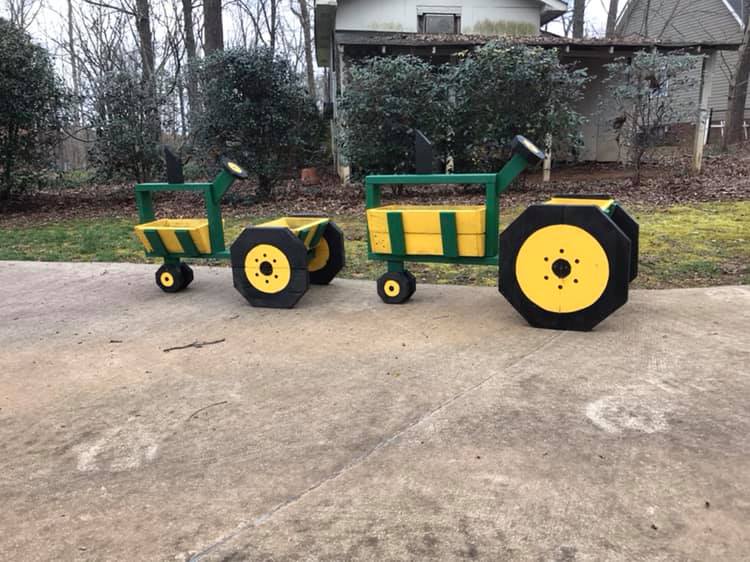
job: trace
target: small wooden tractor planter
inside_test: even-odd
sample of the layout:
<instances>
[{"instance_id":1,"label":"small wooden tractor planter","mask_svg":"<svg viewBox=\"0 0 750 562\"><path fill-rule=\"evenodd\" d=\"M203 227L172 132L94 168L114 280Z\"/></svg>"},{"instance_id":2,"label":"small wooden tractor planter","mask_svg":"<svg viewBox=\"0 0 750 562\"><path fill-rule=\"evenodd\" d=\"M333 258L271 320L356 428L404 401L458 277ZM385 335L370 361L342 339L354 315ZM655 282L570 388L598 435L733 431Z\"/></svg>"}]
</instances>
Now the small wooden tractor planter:
<instances>
[{"instance_id":1,"label":"small wooden tractor planter","mask_svg":"<svg viewBox=\"0 0 750 562\"><path fill-rule=\"evenodd\" d=\"M193 271L182 258L229 259L232 267L234 286L251 305L261 307L292 308L306 292L310 284L328 284L345 265L344 237L339 228L328 218L309 216L288 216L244 229L228 251L225 245L220 203L222 197L237 179L247 179L248 173L233 161L224 160L222 169L212 183L184 183L180 162L171 152L167 151L168 183L148 183L136 185L135 191L140 223L135 228L135 233L144 246L148 257L163 258L164 264L156 271L156 285L167 293L176 293L186 288L194 279ZM156 219L153 204L153 192L177 191L202 193L205 201L206 218Z\"/></svg>"},{"instance_id":2,"label":"small wooden tractor planter","mask_svg":"<svg viewBox=\"0 0 750 562\"><path fill-rule=\"evenodd\" d=\"M523 170L544 158L544 153L521 135L512 142L512 157L497 174L370 175L365 180L369 259L387 262L387 272L378 279L377 292L386 304L399 304L408 301L416 291L416 279L405 267L405 262L433 262L484 265L499 265L499 290L519 313L534 327L588 331L627 301L629 283L637 274L638 246L638 225L613 199L604 195L554 197L546 203L529 207L499 235L499 196ZM433 185L437 184L477 184L485 186L486 200L483 206L438 206L380 205L380 190L383 185Z\"/></svg>"}]
</instances>

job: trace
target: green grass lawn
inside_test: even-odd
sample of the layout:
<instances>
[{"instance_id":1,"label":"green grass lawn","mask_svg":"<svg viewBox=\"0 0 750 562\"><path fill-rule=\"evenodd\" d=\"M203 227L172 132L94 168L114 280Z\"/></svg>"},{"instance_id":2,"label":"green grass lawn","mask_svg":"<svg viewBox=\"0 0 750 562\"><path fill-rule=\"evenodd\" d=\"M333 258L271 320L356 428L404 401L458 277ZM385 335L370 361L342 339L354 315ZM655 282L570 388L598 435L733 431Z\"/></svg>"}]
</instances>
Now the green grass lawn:
<instances>
[{"instance_id":1,"label":"green grass lawn","mask_svg":"<svg viewBox=\"0 0 750 562\"><path fill-rule=\"evenodd\" d=\"M640 274L634 287L686 287L725 284L750 284L750 201L719 203L706 203L664 208L643 207L629 210L641 224ZM0 226L0 260L85 261L113 261L144 262L142 248L132 233L135 216L128 219L117 218L107 219L98 218L67 220L52 224L28 222L22 225ZM367 261L364 216L342 215L333 218L344 231L347 239L347 266L342 275L347 278L374 279L383 272L383 264ZM414 264L409 267L422 282L437 283L496 285L497 268L441 264ZM267 218L247 217L226 219L227 241L234 240L245 224L261 222ZM507 225L522 209L503 210L502 221Z\"/></svg>"}]
</instances>

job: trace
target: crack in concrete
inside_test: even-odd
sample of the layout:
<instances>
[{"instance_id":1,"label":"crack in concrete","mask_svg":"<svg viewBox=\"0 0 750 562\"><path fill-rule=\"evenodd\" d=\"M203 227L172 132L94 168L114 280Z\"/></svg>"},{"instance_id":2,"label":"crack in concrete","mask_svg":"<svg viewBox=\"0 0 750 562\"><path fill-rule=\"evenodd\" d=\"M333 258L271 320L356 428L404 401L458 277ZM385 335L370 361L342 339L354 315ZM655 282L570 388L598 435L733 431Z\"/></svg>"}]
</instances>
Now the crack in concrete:
<instances>
[{"instance_id":1,"label":"crack in concrete","mask_svg":"<svg viewBox=\"0 0 750 562\"><path fill-rule=\"evenodd\" d=\"M331 474L308 487L298 494L289 498L283 502L278 503L269 510L251 521L242 523L232 532L226 535L189 558L189 562L197 562L213 551L229 542L247 530L258 527L270 519L277 513L298 502L311 493L328 483L336 480L343 475L362 464L378 451L388 446L412 429L418 426L436 414L443 411L458 400L482 386L497 376L501 371L496 371L475 384L461 391L439 404L434 408L385 439L377 443L373 448L349 461L346 465ZM520 364L533 355L544 349L564 335L564 331L552 336L505 367L504 370L512 369Z\"/></svg>"}]
</instances>

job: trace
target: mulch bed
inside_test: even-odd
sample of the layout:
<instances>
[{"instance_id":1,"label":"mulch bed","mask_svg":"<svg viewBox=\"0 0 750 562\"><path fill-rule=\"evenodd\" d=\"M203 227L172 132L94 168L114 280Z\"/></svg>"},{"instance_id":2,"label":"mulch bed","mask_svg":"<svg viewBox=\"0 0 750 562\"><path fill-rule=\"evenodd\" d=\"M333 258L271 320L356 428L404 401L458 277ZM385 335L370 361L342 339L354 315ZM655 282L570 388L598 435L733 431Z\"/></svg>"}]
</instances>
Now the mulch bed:
<instances>
[{"instance_id":1,"label":"mulch bed","mask_svg":"<svg viewBox=\"0 0 750 562\"><path fill-rule=\"evenodd\" d=\"M551 183L542 183L540 171L523 175L502 197L503 206L525 206L557 194L607 193L625 204L659 206L700 202L750 200L750 146L736 153L705 158L704 172L698 177L689 173L689 160L685 158L646 166L640 186L632 186L628 171L615 164L584 164L553 170ZM237 183L224 198L224 216L265 216L312 213L333 215L362 213L364 206L364 192L361 184L340 185L337 176L322 174L320 186L302 186L298 181L288 180L278 187L272 200L259 203L254 200L255 185L249 181ZM56 222L63 219L106 217L131 217L135 211L133 184L111 184L75 188L38 190L11 201L0 215L2 223L9 224ZM484 202L483 189L479 187L441 186L414 187L408 185L398 196L399 200L414 204L441 203L468 204ZM201 196L186 193L158 194L156 204L161 216L203 216L204 210ZM384 201L391 200L392 194L385 188Z\"/></svg>"}]
</instances>

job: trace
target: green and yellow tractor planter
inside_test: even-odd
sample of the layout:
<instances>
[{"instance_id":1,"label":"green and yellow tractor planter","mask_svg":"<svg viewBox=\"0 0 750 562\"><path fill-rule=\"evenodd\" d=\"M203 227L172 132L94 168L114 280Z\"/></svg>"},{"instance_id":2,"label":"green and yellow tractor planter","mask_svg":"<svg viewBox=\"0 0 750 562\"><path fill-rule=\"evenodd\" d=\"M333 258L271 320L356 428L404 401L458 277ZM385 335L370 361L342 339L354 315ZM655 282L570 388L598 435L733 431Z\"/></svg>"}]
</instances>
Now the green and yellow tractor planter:
<instances>
[{"instance_id":1,"label":"green and yellow tractor planter","mask_svg":"<svg viewBox=\"0 0 750 562\"><path fill-rule=\"evenodd\" d=\"M499 266L499 290L511 304L533 327L588 331L627 301L629 283L637 274L638 250L638 224L610 197L603 195L555 197L542 204L530 206L499 235L499 196L523 170L544 158L544 153L521 135L512 142L512 157L497 174L452 174L370 175L365 180L369 259L387 262L387 272L377 280L377 293L386 304L406 303L416 291L416 279L405 267L405 262L432 262ZM385 185L435 185L439 184L484 185L486 197L484 206L449 206L381 205L381 188Z\"/></svg>"},{"instance_id":2,"label":"green and yellow tractor planter","mask_svg":"<svg viewBox=\"0 0 750 562\"><path fill-rule=\"evenodd\" d=\"M248 178L246 171L232 161L224 160L222 169L212 183L184 183L180 165L175 156L167 150L168 183L146 183L136 185L135 192L140 224L135 227L135 234L145 247L146 256L164 259L164 264L156 271L156 285L167 293L176 293L186 288L193 280L193 270L181 259L229 259L232 267L234 286L251 305L261 307L292 308L306 292L310 284L329 284L344 266L345 256L343 233L329 218L310 216L289 216L245 228L228 250L225 245L223 223L220 206L221 199L236 180ZM155 218L153 193L175 191L199 193L204 195L206 218Z\"/></svg>"}]
</instances>

